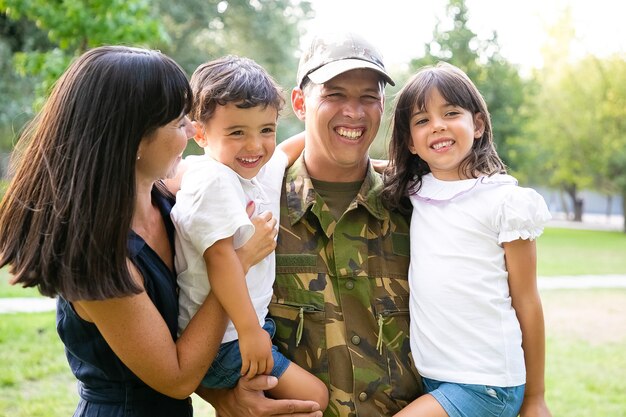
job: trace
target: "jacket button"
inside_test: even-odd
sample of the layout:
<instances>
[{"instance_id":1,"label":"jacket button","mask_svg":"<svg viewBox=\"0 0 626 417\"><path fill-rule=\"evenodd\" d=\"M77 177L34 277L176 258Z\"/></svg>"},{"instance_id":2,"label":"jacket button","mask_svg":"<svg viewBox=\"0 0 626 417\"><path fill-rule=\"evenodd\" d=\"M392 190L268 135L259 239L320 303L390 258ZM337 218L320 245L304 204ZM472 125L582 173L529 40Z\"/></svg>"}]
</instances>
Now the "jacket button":
<instances>
[{"instance_id":1,"label":"jacket button","mask_svg":"<svg viewBox=\"0 0 626 417\"><path fill-rule=\"evenodd\" d=\"M361 402L362 400L362 402L367 400L368 398L368 396L366 392L361 392L358 397Z\"/></svg>"},{"instance_id":2,"label":"jacket button","mask_svg":"<svg viewBox=\"0 0 626 417\"><path fill-rule=\"evenodd\" d=\"M352 336L351 340L354 345L359 345L361 341L360 337L357 335L353 335L355 336Z\"/></svg>"}]
</instances>

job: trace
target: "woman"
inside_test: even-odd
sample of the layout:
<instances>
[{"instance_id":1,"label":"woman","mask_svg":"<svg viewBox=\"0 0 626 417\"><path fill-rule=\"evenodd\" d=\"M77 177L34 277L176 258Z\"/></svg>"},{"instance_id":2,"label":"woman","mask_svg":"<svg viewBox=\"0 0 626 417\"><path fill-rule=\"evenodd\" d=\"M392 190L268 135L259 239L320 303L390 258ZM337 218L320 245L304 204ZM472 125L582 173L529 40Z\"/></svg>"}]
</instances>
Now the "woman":
<instances>
[{"instance_id":1,"label":"woman","mask_svg":"<svg viewBox=\"0 0 626 417\"><path fill-rule=\"evenodd\" d=\"M107 46L90 50L77 59L58 81L42 110L20 139L22 157L18 161L14 176L0 205L0 266L10 265L14 285L37 286L43 295L57 296L57 329L65 347L70 366L78 380L80 400L75 416L190 416L192 412L189 396L198 385L215 355L225 329L226 317L216 300L210 295L182 334L177 339L177 318L178 310L176 276L173 266L173 228L168 214L174 201L161 182L175 171L188 140L195 133L186 115L191 103L191 91L184 73L178 65L160 52L120 46ZM273 250L257 241L257 247L240 255L245 265L253 264ZM269 231L265 239L274 238Z\"/></svg>"}]
</instances>

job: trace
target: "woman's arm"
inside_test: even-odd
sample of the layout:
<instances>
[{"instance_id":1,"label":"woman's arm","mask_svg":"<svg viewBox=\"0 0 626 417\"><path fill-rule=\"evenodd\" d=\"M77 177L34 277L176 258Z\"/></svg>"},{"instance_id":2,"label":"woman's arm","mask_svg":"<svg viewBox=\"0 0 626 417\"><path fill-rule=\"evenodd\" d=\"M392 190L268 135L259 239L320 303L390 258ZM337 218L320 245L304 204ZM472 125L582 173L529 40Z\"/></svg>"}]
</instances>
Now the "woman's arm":
<instances>
[{"instance_id":1,"label":"woman's arm","mask_svg":"<svg viewBox=\"0 0 626 417\"><path fill-rule=\"evenodd\" d=\"M77 301L73 303L79 315L83 318L94 323L108 344L124 364L145 383L157 391L174 398L186 398L195 390L216 354L222 339L226 324L226 316L215 296L209 295L178 340L175 343L163 318L145 291L137 295L99 301ZM143 280L139 272L129 261L129 267L133 277L139 285L143 287Z\"/></svg>"},{"instance_id":2,"label":"woman's arm","mask_svg":"<svg viewBox=\"0 0 626 417\"><path fill-rule=\"evenodd\" d=\"M511 242L504 243L506 264L509 275L509 284L511 299L519 321L522 333L522 344L526 367L526 386L523 404L520 413L521 417L551 417L545 399L545 385L544 380L545 358L545 334L543 312L539 293L537 288L536 269L536 246L535 241L519 239Z\"/></svg>"}]
</instances>

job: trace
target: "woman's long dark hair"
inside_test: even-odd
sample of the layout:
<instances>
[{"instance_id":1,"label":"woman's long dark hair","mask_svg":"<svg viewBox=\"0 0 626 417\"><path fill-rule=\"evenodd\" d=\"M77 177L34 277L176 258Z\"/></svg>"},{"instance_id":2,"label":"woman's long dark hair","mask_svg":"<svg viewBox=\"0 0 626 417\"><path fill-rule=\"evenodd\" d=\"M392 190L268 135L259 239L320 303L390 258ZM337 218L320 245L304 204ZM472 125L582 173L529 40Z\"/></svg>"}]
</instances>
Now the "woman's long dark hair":
<instances>
[{"instance_id":1,"label":"woman's long dark hair","mask_svg":"<svg viewBox=\"0 0 626 417\"><path fill-rule=\"evenodd\" d=\"M106 46L93 49L80 56L59 79L41 111L23 133L18 144L18 156L13 178L0 205L0 267L9 264L14 283L28 287L37 286L41 293L48 296L59 294L69 300L110 298L141 292L130 276L127 264L127 242L136 198L135 179L135 163L140 142L159 127L170 122L189 110L192 98L188 81L183 71L174 61L157 51L120 46Z\"/></svg>"},{"instance_id":2,"label":"woman's long dark hair","mask_svg":"<svg viewBox=\"0 0 626 417\"><path fill-rule=\"evenodd\" d=\"M495 173L506 173L506 167L497 154L493 141L491 121L487 106L481 94L467 75L455 66L442 62L435 66L425 66L413 75L398 94L394 107L392 136L389 147L390 166L385 173L385 184L382 194L383 200L388 207L406 212L408 208L407 196L421 187L421 178L430 172L430 168L424 160L409 151L411 142L410 119L416 108L424 112L429 93L436 88L448 103L464 108L474 115L478 113L483 114L484 124L484 134L474 141L470 153L460 164L459 171L475 178L480 175L491 175Z\"/></svg>"}]
</instances>

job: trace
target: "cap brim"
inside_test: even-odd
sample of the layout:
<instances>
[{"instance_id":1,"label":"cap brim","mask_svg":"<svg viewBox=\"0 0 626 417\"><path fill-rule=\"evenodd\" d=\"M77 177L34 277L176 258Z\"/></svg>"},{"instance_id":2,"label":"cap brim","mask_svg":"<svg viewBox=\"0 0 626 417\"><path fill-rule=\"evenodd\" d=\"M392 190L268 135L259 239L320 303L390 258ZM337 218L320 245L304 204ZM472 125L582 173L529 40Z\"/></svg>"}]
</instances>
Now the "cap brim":
<instances>
[{"instance_id":1,"label":"cap brim","mask_svg":"<svg viewBox=\"0 0 626 417\"><path fill-rule=\"evenodd\" d=\"M308 74L309 79L316 84L322 84L339 75L351 70L358 69L370 69L375 71L382 76L385 81L392 86L395 86L393 79L384 71L378 66L368 61L358 59L345 59L341 60L335 61L326 64L314 71Z\"/></svg>"}]
</instances>

